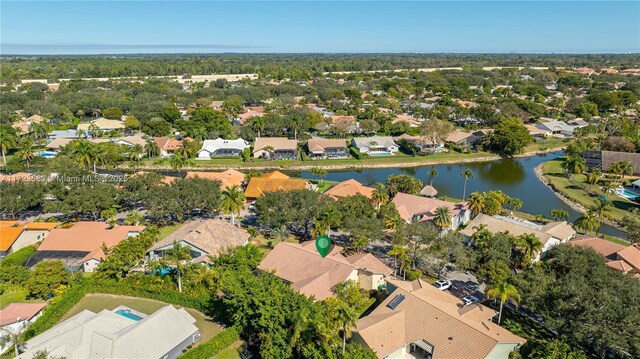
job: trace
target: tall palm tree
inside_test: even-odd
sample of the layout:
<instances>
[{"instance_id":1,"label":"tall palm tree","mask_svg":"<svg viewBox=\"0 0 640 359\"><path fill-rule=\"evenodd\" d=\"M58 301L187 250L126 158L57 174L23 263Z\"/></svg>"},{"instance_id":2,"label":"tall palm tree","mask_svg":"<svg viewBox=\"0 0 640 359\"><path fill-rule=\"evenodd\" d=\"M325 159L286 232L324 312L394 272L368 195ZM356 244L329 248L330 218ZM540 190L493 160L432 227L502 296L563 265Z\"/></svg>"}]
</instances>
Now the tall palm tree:
<instances>
[{"instance_id":1,"label":"tall palm tree","mask_svg":"<svg viewBox=\"0 0 640 359\"><path fill-rule=\"evenodd\" d=\"M45 137L48 131L49 127L49 126L47 122L35 122L30 125L30 130L34 138L35 142L38 142L38 140Z\"/></svg>"},{"instance_id":2,"label":"tall palm tree","mask_svg":"<svg viewBox=\"0 0 640 359\"><path fill-rule=\"evenodd\" d=\"M566 210L562 209L552 209L550 212L550 216L556 221L565 221L569 218L569 214Z\"/></svg>"},{"instance_id":3,"label":"tall palm tree","mask_svg":"<svg viewBox=\"0 0 640 359\"><path fill-rule=\"evenodd\" d=\"M517 237L517 245L522 255L522 266L530 264L537 255L543 250L544 246L536 236L532 234L525 234Z\"/></svg>"},{"instance_id":4,"label":"tall palm tree","mask_svg":"<svg viewBox=\"0 0 640 359\"><path fill-rule=\"evenodd\" d=\"M600 179L601 175L601 172L598 170L591 170L587 175L587 180L590 185L590 190L592 190L592 186L597 183Z\"/></svg>"},{"instance_id":5,"label":"tall palm tree","mask_svg":"<svg viewBox=\"0 0 640 359\"><path fill-rule=\"evenodd\" d=\"M17 138L15 134L5 127L0 127L0 152L1 150L4 165L6 168L6 158L5 156L8 150L15 147L17 142Z\"/></svg>"},{"instance_id":6,"label":"tall palm tree","mask_svg":"<svg viewBox=\"0 0 640 359\"><path fill-rule=\"evenodd\" d=\"M452 223L451 214L449 207L445 206L440 206L435 209L434 213L434 217L433 221L435 225L444 230L450 227Z\"/></svg>"},{"instance_id":7,"label":"tall palm tree","mask_svg":"<svg viewBox=\"0 0 640 359\"><path fill-rule=\"evenodd\" d=\"M574 223L577 229L584 230L585 234L591 231L595 231L599 227L597 218L595 214L591 211L587 211L580 216Z\"/></svg>"},{"instance_id":8,"label":"tall palm tree","mask_svg":"<svg viewBox=\"0 0 640 359\"><path fill-rule=\"evenodd\" d=\"M511 214L513 217L513 212L518 210L519 209L523 206L523 202L519 199L517 198L509 197L506 202L507 206L511 209Z\"/></svg>"},{"instance_id":9,"label":"tall palm tree","mask_svg":"<svg viewBox=\"0 0 640 359\"><path fill-rule=\"evenodd\" d=\"M85 169L89 167L93 162L95 157L94 145L88 141L83 139L79 139L81 140L74 141L71 151L72 157L77 161L79 165L84 167Z\"/></svg>"},{"instance_id":10,"label":"tall palm tree","mask_svg":"<svg viewBox=\"0 0 640 359\"><path fill-rule=\"evenodd\" d=\"M342 350L344 355L346 348L346 338L351 336L352 329L356 327L358 319L360 313L355 308L345 301L341 300L337 300L337 305L335 311L336 318L340 324L342 328L343 333L343 337Z\"/></svg>"},{"instance_id":11,"label":"tall palm tree","mask_svg":"<svg viewBox=\"0 0 640 359\"><path fill-rule=\"evenodd\" d=\"M33 141L29 138L25 138L20 142L17 154L21 161L25 161L28 170L30 166L30 162L35 158L33 151Z\"/></svg>"},{"instance_id":12,"label":"tall palm tree","mask_svg":"<svg viewBox=\"0 0 640 359\"><path fill-rule=\"evenodd\" d=\"M474 178L475 176L473 172L469 169L467 169L461 173L460 176L464 178L464 184L463 195L462 199L465 200L466 198L466 192L467 180L470 178Z\"/></svg>"},{"instance_id":13,"label":"tall palm tree","mask_svg":"<svg viewBox=\"0 0 640 359\"><path fill-rule=\"evenodd\" d=\"M622 176L621 180L621 184L623 184L625 175L632 175L634 170L634 167L630 161L621 161L619 164L619 169L620 173Z\"/></svg>"},{"instance_id":14,"label":"tall palm tree","mask_svg":"<svg viewBox=\"0 0 640 359\"><path fill-rule=\"evenodd\" d=\"M469 197L467 201L468 206L472 211L474 215L474 217L478 215L478 214L482 212L484 204L484 198L481 193L477 192L473 192Z\"/></svg>"},{"instance_id":15,"label":"tall palm tree","mask_svg":"<svg viewBox=\"0 0 640 359\"><path fill-rule=\"evenodd\" d=\"M173 247L166 251L162 259L169 264L175 265L176 266L178 286L179 292L182 292L182 273L184 270L184 265L186 261L192 259L189 248L187 246L183 246L176 242L174 242Z\"/></svg>"},{"instance_id":16,"label":"tall palm tree","mask_svg":"<svg viewBox=\"0 0 640 359\"><path fill-rule=\"evenodd\" d=\"M430 184L428 185L432 186L433 184L433 180L438 176L438 172L435 166L431 166L431 168L429 172Z\"/></svg>"},{"instance_id":17,"label":"tall palm tree","mask_svg":"<svg viewBox=\"0 0 640 359\"><path fill-rule=\"evenodd\" d=\"M596 238L598 234L602 224L604 220L607 216L607 211L611 205L610 201L605 199L601 199L597 201L596 201L595 205L590 208L590 211L592 211L596 217L598 221L598 227L596 231Z\"/></svg>"},{"instance_id":18,"label":"tall palm tree","mask_svg":"<svg viewBox=\"0 0 640 359\"><path fill-rule=\"evenodd\" d=\"M223 212L231 214L232 225L235 225L235 216L240 214L240 212L244 206L246 199L245 195L240 189L238 185L233 185L232 187L225 189L222 193L222 198L220 206Z\"/></svg>"},{"instance_id":19,"label":"tall palm tree","mask_svg":"<svg viewBox=\"0 0 640 359\"><path fill-rule=\"evenodd\" d=\"M257 132L257 137L261 137L261 132L265 129L265 125L266 125L264 118L261 116L254 116L251 121L251 125L253 130Z\"/></svg>"},{"instance_id":20,"label":"tall palm tree","mask_svg":"<svg viewBox=\"0 0 640 359\"><path fill-rule=\"evenodd\" d=\"M378 210L384 205L388 203L389 199L389 194L384 184L377 182L375 188L372 193L371 202L374 207Z\"/></svg>"},{"instance_id":21,"label":"tall palm tree","mask_svg":"<svg viewBox=\"0 0 640 359\"><path fill-rule=\"evenodd\" d=\"M387 254L394 257L394 269L396 261L400 266L400 271L404 279L405 275L405 271L406 267L410 264L411 259L409 255L406 247L399 245L392 245L392 248Z\"/></svg>"},{"instance_id":22,"label":"tall palm tree","mask_svg":"<svg viewBox=\"0 0 640 359\"><path fill-rule=\"evenodd\" d=\"M621 167L620 162L614 162L609 166L609 170L610 175L615 175L613 176L616 180L617 178L617 177L621 172Z\"/></svg>"},{"instance_id":23,"label":"tall palm tree","mask_svg":"<svg viewBox=\"0 0 640 359\"><path fill-rule=\"evenodd\" d=\"M500 299L500 308L499 312L498 325L501 321L502 312L504 303L508 301L514 302L516 305L521 299L521 297L514 285L510 284L504 281L497 284L487 291L487 297L490 298Z\"/></svg>"},{"instance_id":24,"label":"tall palm tree","mask_svg":"<svg viewBox=\"0 0 640 359\"><path fill-rule=\"evenodd\" d=\"M182 168L186 165L186 159L181 155L177 153L174 153L170 159L170 162L171 166L174 170L178 170Z\"/></svg>"},{"instance_id":25,"label":"tall palm tree","mask_svg":"<svg viewBox=\"0 0 640 359\"><path fill-rule=\"evenodd\" d=\"M196 128L195 128L191 131L192 133L193 138L203 141L205 136L207 136L207 132L206 128L202 127L198 127Z\"/></svg>"},{"instance_id":26,"label":"tall palm tree","mask_svg":"<svg viewBox=\"0 0 640 359\"><path fill-rule=\"evenodd\" d=\"M94 173L97 173L97 165L99 164L103 165L107 162L107 158L108 154L105 148L100 144L96 144L94 145L93 146L93 169Z\"/></svg>"},{"instance_id":27,"label":"tall palm tree","mask_svg":"<svg viewBox=\"0 0 640 359\"><path fill-rule=\"evenodd\" d=\"M5 332L6 334L0 336L0 347L7 345L13 346L16 358L19 354L18 348L24 341L24 328L16 329L12 329L8 327L0 328L0 333Z\"/></svg>"},{"instance_id":28,"label":"tall palm tree","mask_svg":"<svg viewBox=\"0 0 640 359\"><path fill-rule=\"evenodd\" d=\"M154 157L160 155L160 149L157 143L152 139L147 139L144 148L144 150L148 158Z\"/></svg>"},{"instance_id":29,"label":"tall palm tree","mask_svg":"<svg viewBox=\"0 0 640 359\"><path fill-rule=\"evenodd\" d=\"M135 144L129 151L129 158L135 162L139 162L141 158L144 154L145 152L143 146L139 144Z\"/></svg>"}]
</instances>

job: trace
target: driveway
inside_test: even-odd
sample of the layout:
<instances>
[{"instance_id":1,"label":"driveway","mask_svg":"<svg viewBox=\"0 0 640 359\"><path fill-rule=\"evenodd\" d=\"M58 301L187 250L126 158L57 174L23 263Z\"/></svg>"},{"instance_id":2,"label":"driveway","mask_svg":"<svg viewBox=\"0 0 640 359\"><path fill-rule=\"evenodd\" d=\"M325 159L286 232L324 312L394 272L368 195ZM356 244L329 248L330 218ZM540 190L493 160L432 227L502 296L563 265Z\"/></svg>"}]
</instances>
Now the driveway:
<instances>
[{"instance_id":1,"label":"driveway","mask_svg":"<svg viewBox=\"0 0 640 359\"><path fill-rule=\"evenodd\" d=\"M473 273L466 271L463 272L459 271L450 271L444 276L452 282L452 286L449 290L452 294L459 298L471 295L475 296L480 299L486 298L485 297L486 284L479 284L477 279Z\"/></svg>"}]
</instances>

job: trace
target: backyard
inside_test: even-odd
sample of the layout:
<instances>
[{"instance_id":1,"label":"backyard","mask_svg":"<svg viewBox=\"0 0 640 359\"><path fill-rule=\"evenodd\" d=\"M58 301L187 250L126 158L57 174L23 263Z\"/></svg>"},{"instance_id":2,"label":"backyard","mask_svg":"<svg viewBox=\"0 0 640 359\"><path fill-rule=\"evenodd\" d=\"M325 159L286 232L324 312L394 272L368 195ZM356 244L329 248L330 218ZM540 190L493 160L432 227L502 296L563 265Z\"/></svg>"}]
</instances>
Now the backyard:
<instances>
[{"instance_id":1,"label":"backyard","mask_svg":"<svg viewBox=\"0 0 640 359\"><path fill-rule=\"evenodd\" d=\"M84 297L76 304L59 320L63 321L84 310L89 310L96 313L105 309L112 310L121 305L126 306L134 310L147 314L151 314L162 307L169 304L151 299L105 294L89 294ZM206 342L223 329L220 325L212 321L199 311L191 308L185 308L196 320L196 325L202 334L202 338L195 346Z\"/></svg>"}]
</instances>

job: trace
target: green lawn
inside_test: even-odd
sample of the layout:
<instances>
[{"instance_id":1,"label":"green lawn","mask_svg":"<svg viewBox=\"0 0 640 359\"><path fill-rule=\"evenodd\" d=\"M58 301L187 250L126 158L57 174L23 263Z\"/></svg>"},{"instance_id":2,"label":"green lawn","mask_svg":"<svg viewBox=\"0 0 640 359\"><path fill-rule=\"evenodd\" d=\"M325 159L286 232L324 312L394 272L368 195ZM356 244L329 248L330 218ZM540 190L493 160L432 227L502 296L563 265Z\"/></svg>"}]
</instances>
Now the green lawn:
<instances>
[{"instance_id":1,"label":"green lawn","mask_svg":"<svg viewBox=\"0 0 640 359\"><path fill-rule=\"evenodd\" d=\"M564 139L558 138L550 138L544 140L536 141L525 148L525 152L533 152L548 149L559 149L564 147L568 144Z\"/></svg>"},{"instance_id":2,"label":"green lawn","mask_svg":"<svg viewBox=\"0 0 640 359\"><path fill-rule=\"evenodd\" d=\"M594 185L592 189L593 193L588 192L590 186L587 181L585 175L571 175L572 181L564 174L561 166L563 159L559 158L544 163L543 168L544 174L553 186L565 196L575 202L587 208L591 207L598 200L599 196L604 194L601 190L599 185ZM608 216L614 220L619 221L629 214L629 210L639 207L637 205L627 200L616 195L611 195L610 199L613 205L608 211Z\"/></svg>"},{"instance_id":3,"label":"green lawn","mask_svg":"<svg viewBox=\"0 0 640 359\"><path fill-rule=\"evenodd\" d=\"M30 300L26 298L28 291L24 290L19 291L6 293L0 295L0 309L4 309L7 306L12 303L33 303L44 302L41 300Z\"/></svg>"},{"instance_id":4,"label":"green lawn","mask_svg":"<svg viewBox=\"0 0 640 359\"><path fill-rule=\"evenodd\" d=\"M123 305L140 312L147 314L151 314L162 307L169 304L151 299L112 295L106 294L89 294L84 297L61 318L61 322L86 309L94 312L98 312L105 309L112 310L121 305ZM197 343L205 343L215 335L222 331L222 327L209 319L203 314L196 310L191 308L185 308L196 320L196 324L202 335L202 339Z\"/></svg>"},{"instance_id":5,"label":"green lawn","mask_svg":"<svg viewBox=\"0 0 640 359\"><path fill-rule=\"evenodd\" d=\"M240 355L239 350L241 350L242 343L243 342L239 341L230 346L230 347L213 356L212 359L241 359Z\"/></svg>"},{"instance_id":6,"label":"green lawn","mask_svg":"<svg viewBox=\"0 0 640 359\"><path fill-rule=\"evenodd\" d=\"M168 236L174 232L183 225L184 225L184 223L180 223L178 224L170 225L159 228L159 233L158 240L161 240Z\"/></svg>"}]
</instances>

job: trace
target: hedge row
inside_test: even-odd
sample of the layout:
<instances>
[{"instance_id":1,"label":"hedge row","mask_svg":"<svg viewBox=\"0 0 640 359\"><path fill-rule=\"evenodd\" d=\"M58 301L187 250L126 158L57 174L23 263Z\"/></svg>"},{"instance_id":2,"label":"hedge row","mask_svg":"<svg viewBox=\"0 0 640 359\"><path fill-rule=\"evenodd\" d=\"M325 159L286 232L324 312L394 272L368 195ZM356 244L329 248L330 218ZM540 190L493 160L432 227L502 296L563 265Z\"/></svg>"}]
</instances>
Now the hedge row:
<instances>
[{"instance_id":1,"label":"hedge row","mask_svg":"<svg viewBox=\"0 0 640 359\"><path fill-rule=\"evenodd\" d=\"M349 148L351 156L359 160L367 156L366 154L361 153L358 149L354 147L351 147Z\"/></svg>"},{"instance_id":2,"label":"hedge row","mask_svg":"<svg viewBox=\"0 0 640 359\"><path fill-rule=\"evenodd\" d=\"M239 333L236 328L232 326L219 333L208 341L188 351L179 357L181 359L199 359L210 358L212 357L221 351L227 348L240 339Z\"/></svg>"},{"instance_id":3,"label":"hedge row","mask_svg":"<svg viewBox=\"0 0 640 359\"><path fill-rule=\"evenodd\" d=\"M71 288L58 298L54 298L51 304L45 308L44 314L35 321L25 332L26 339L29 339L51 328L76 304L87 294L92 293L99 293L137 297L142 297L160 301L184 307L193 308L202 312L206 312L210 303L210 296L191 297L180 293L174 290L150 291L143 288L133 286L125 282L97 282L89 278L81 278L78 282L71 286Z\"/></svg>"},{"instance_id":4,"label":"hedge row","mask_svg":"<svg viewBox=\"0 0 640 359\"><path fill-rule=\"evenodd\" d=\"M37 252L36 247L32 245L20 249L17 251L6 256L2 261L2 265L21 265Z\"/></svg>"}]
</instances>

